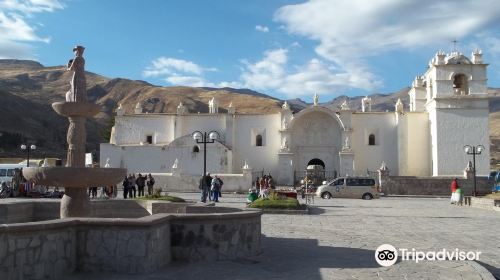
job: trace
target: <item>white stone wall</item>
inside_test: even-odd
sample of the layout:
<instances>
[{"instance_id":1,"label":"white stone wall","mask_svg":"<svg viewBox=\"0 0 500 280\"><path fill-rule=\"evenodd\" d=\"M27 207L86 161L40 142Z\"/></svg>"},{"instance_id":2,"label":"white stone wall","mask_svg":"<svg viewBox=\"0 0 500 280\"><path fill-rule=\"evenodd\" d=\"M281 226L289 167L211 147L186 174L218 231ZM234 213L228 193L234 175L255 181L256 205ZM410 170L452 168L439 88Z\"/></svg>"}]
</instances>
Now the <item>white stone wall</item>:
<instances>
[{"instance_id":1,"label":"white stone wall","mask_svg":"<svg viewBox=\"0 0 500 280\"><path fill-rule=\"evenodd\" d=\"M137 115L132 115L116 116L115 123L115 129L114 129L116 145L139 145L141 142L146 143L146 139L147 135L153 135L153 144L166 144L174 140L174 115L160 114L139 114Z\"/></svg>"},{"instance_id":2,"label":"white stone wall","mask_svg":"<svg viewBox=\"0 0 500 280\"><path fill-rule=\"evenodd\" d=\"M428 119L428 114L423 112L407 112L398 116L398 122L397 126L398 134L398 152L399 176L431 176L431 161L430 138Z\"/></svg>"},{"instance_id":3,"label":"white stone wall","mask_svg":"<svg viewBox=\"0 0 500 280\"><path fill-rule=\"evenodd\" d=\"M177 175L170 173L153 173L152 175L155 179L155 188L160 187L167 192L173 191L178 192L199 192L199 182L201 178L201 175L193 175L183 174ZM224 183L222 189L223 192L240 192L247 193L252 186L252 178L251 173L237 174L230 174L212 173L211 176L218 175Z\"/></svg>"},{"instance_id":4,"label":"white stone wall","mask_svg":"<svg viewBox=\"0 0 500 280\"><path fill-rule=\"evenodd\" d=\"M119 167L126 168L128 173L144 173L171 172L175 160L178 159L178 168L181 173L201 175L203 172L203 145L195 142L189 134L176 140L169 145L162 146L156 145L134 146L119 146L103 143L100 148L101 153L100 158L100 166L104 166L108 157L110 160L110 167ZM207 145L207 172L214 172L229 173L232 168L232 151L220 143L216 142ZM199 146L199 152L193 152L194 146Z\"/></svg>"},{"instance_id":5,"label":"white stone wall","mask_svg":"<svg viewBox=\"0 0 500 280\"><path fill-rule=\"evenodd\" d=\"M468 161L472 161L472 155L466 155L463 149L464 145L482 145L487 149L480 155L476 156L476 166L477 174L485 176L489 174L490 164L489 138L488 109L443 109L436 109L430 117L434 118L430 123L434 126L433 145L432 150L434 162L433 163L433 176L451 176L460 175L467 164Z\"/></svg>"},{"instance_id":6,"label":"white stone wall","mask_svg":"<svg viewBox=\"0 0 500 280\"><path fill-rule=\"evenodd\" d=\"M181 134L176 134L175 138L186 135L191 135L195 131L208 132L213 131L217 131L220 135L223 140L225 139L226 131L225 122L226 114L204 114L196 115L190 114L192 115L184 115L178 118L178 125L181 127L179 133Z\"/></svg>"},{"instance_id":7,"label":"white stone wall","mask_svg":"<svg viewBox=\"0 0 500 280\"><path fill-rule=\"evenodd\" d=\"M380 167L382 162L384 161L393 174L398 174L398 149L396 120L394 112L373 112L361 113L359 112L352 115L352 127L353 127L351 144L354 152L355 175L367 175L367 170L376 171ZM375 146L368 145L368 136L373 133L375 136Z\"/></svg>"},{"instance_id":8,"label":"white stone wall","mask_svg":"<svg viewBox=\"0 0 500 280\"><path fill-rule=\"evenodd\" d=\"M233 126L234 132L233 137L234 141L233 150L233 165L235 168L231 173L237 173L241 172L240 168L244 165L245 161L256 171L265 170L266 173L277 174L278 170L278 158L277 154L280 148L280 134L279 130L281 125L279 114L271 114L267 115L236 115L234 121ZM255 146L255 135L262 132L263 138L263 146Z\"/></svg>"}]
</instances>

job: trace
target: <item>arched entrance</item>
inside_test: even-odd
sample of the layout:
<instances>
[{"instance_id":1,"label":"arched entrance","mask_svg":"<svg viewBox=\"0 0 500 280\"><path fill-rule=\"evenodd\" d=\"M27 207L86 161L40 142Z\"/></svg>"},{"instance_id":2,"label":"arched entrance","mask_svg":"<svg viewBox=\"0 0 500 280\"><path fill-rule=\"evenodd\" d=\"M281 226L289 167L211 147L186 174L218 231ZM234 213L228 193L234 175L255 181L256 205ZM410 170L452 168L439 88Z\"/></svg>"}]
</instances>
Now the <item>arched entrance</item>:
<instances>
[{"instance_id":1,"label":"arched entrance","mask_svg":"<svg viewBox=\"0 0 500 280\"><path fill-rule=\"evenodd\" d=\"M339 117L335 112L327 108L320 106L311 106L296 114L290 124L288 129L290 152L293 153L293 163L294 185L306 176L306 168L310 165L314 165L319 168L314 168L319 183L324 179L334 178L340 168L340 163L339 152L342 146L342 134L344 126ZM287 162L283 161L284 166Z\"/></svg>"},{"instance_id":2,"label":"arched entrance","mask_svg":"<svg viewBox=\"0 0 500 280\"><path fill-rule=\"evenodd\" d=\"M341 124L336 115L327 109L314 107L298 113L290 125L290 150L294 155L294 170L300 172L304 171L308 165L314 164L323 166L326 171L330 171L339 170L340 162L338 154L341 148L342 130Z\"/></svg>"},{"instance_id":3,"label":"arched entrance","mask_svg":"<svg viewBox=\"0 0 500 280\"><path fill-rule=\"evenodd\" d=\"M323 167L324 170L325 168L325 164L321 159L315 158L313 159L312 159L308 162L308 166L311 165L319 165Z\"/></svg>"}]
</instances>

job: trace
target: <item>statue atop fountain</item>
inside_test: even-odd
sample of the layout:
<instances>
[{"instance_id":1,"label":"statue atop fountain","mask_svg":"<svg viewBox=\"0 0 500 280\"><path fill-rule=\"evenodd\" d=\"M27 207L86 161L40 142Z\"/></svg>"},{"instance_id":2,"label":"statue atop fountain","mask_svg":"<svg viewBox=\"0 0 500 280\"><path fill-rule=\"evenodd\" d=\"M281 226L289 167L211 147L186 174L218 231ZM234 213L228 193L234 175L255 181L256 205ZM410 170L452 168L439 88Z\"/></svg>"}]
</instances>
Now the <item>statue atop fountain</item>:
<instances>
[{"instance_id":1,"label":"statue atop fountain","mask_svg":"<svg viewBox=\"0 0 500 280\"><path fill-rule=\"evenodd\" d=\"M85 161L86 132L85 125L86 119L97 115L100 111L100 107L98 104L87 102L85 70L85 61L83 57L83 52L85 48L82 46L76 46L73 50L75 54L75 58L69 60L67 70L73 72L72 78L70 82L71 88L66 94L66 102L54 102L52 106L56 113L69 119L69 126L67 136L68 147L66 167L36 167L23 169L23 174L26 179L40 185L63 187L65 188L65 194L61 200L60 217L88 217L90 214L90 202L86 193L87 187L98 186L105 186L117 184L126 174L126 170L119 168L85 168Z\"/></svg>"},{"instance_id":2,"label":"statue atop fountain","mask_svg":"<svg viewBox=\"0 0 500 280\"><path fill-rule=\"evenodd\" d=\"M73 49L75 56L75 58L69 60L67 66L67 70L73 72L72 78L70 82L71 87L69 91L67 92L66 97L66 102L86 102L87 100L86 84L85 69L85 60L83 57L83 53L85 49L83 46L75 46Z\"/></svg>"}]
</instances>

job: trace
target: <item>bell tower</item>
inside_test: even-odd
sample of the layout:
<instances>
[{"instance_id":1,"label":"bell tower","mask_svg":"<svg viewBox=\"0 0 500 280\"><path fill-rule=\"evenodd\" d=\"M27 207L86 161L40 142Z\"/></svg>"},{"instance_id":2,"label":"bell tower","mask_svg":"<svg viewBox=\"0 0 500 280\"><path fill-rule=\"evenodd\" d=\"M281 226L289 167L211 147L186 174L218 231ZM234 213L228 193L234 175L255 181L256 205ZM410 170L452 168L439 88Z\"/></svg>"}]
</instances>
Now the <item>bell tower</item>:
<instances>
[{"instance_id":1,"label":"bell tower","mask_svg":"<svg viewBox=\"0 0 500 280\"><path fill-rule=\"evenodd\" d=\"M410 97L414 97L414 109L418 110L421 104L419 100L423 100L422 89L425 83L425 110L429 115L432 167L432 176L455 176L470 159L463 151L463 145L483 145L485 150L477 163L477 171L481 176L489 173L489 103L487 93L487 64L483 63L481 50L472 51L471 59L456 50L448 54L439 51L430 62L428 71L421 77L422 83L419 78L414 82L414 86L410 91Z\"/></svg>"}]
</instances>

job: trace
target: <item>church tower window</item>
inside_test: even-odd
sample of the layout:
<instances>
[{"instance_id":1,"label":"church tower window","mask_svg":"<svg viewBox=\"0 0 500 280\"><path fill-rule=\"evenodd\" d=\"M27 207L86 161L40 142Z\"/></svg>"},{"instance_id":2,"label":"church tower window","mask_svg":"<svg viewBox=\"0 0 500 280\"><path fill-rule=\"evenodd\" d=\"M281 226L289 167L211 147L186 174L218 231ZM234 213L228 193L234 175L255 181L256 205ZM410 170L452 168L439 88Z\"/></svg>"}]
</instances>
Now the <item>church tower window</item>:
<instances>
[{"instance_id":1,"label":"church tower window","mask_svg":"<svg viewBox=\"0 0 500 280\"><path fill-rule=\"evenodd\" d=\"M376 144L375 140L375 136L374 134L370 134L368 138L368 145L370 145L371 146Z\"/></svg>"},{"instance_id":2,"label":"church tower window","mask_svg":"<svg viewBox=\"0 0 500 280\"><path fill-rule=\"evenodd\" d=\"M193 153L199 153L200 151L200 149L198 145L195 145L192 150Z\"/></svg>"},{"instance_id":3,"label":"church tower window","mask_svg":"<svg viewBox=\"0 0 500 280\"><path fill-rule=\"evenodd\" d=\"M256 135L256 141L255 139L256 146L263 146L263 140L262 135L258 134L260 135Z\"/></svg>"},{"instance_id":4,"label":"church tower window","mask_svg":"<svg viewBox=\"0 0 500 280\"><path fill-rule=\"evenodd\" d=\"M453 83L454 93L457 95L465 95L469 93L468 86L468 81L467 77L463 74L458 74L453 77Z\"/></svg>"}]
</instances>

